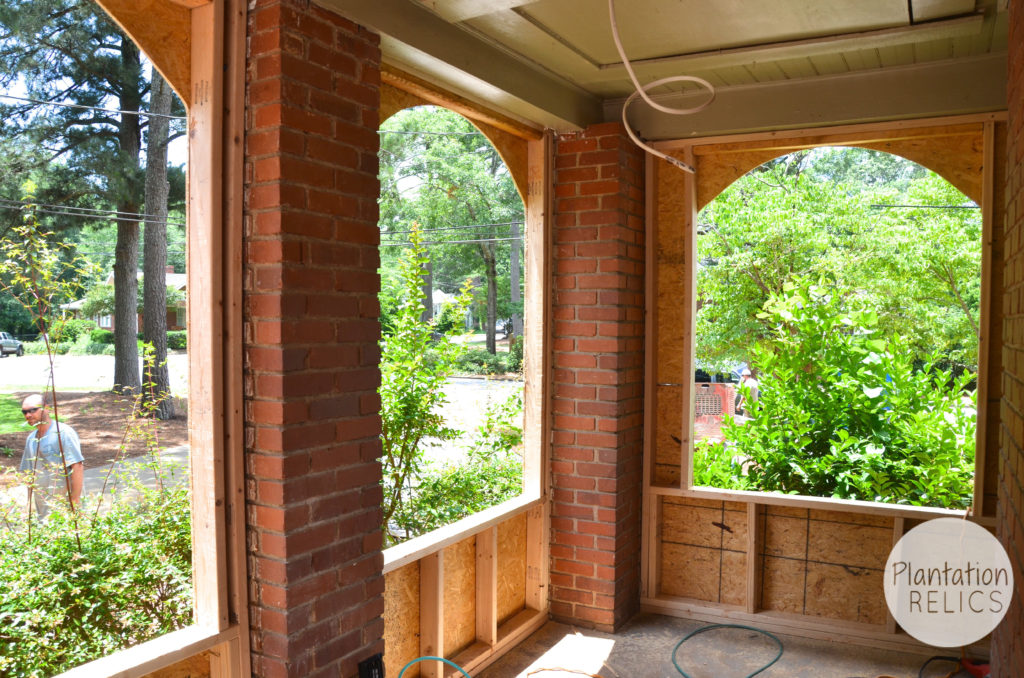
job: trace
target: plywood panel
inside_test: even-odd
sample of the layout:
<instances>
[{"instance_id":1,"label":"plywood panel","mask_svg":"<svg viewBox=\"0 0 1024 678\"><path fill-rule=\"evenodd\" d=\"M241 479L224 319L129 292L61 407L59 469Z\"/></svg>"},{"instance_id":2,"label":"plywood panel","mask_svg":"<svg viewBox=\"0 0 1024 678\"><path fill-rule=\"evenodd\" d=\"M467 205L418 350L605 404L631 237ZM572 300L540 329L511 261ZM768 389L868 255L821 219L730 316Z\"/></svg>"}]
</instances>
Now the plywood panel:
<instances>
[{"instance_id":1,"label":"plywood panel","mask_svg":"<svg viewBox=\"0 0 1024 678\"><path fill-rule=\"evenodd\" d=\"M719 602L721 551L716 549L685 545L665 542L661 549L661 594L682 597L711 602Z\"/></svg>"},{"instance_id":2,"label":"plywood panel","mask_svg":"<svg viewBox=\"0 0 1024 678\"><path fill-rule=\"evenodd\" d=\"M209 652L204 652L188 658L173 665L145 675L141 678L207 678L211 675L210 656Z\"/></svg>"},{"instance_id":3,"label":"plywood panel","mask_svg":"<svg viewBox=\"0 0 1024 678\"><path fill-rule=\"evenodd\" d=\"M808 562L805 614L842 620L883 625L886 619L883 586L883 570L877 569L859 568Z\"/></svg>"},{"instance_id":4,"label":"plywood panel","mask_svg":"<svg viewBox=\"0 0 1024 678\"><path fill-rule=\"evenodd\" d=\"M657 383L682 383L686 380L682 347L684 334L687 329L683 320L685 312L681 290L685 288L686 260L687 254L685 250L687 214L688 206L678 197L684 194L686 177L682 171L657 171L658 196L673 196L674 199L659 198L657 208L656 258L657 262L657 291L658 344L656 348L655 370Z\"/></svg>"},{"instance_id":5,"label":"plywood panel","mask_svg":"<svg viewBox=\"0 0 1024 678\"><path fill-rule=\"evenodd\" d=\"M892 526L887 528L810 520L809 526L808 549L808 560L854 567L861 567L883 569L891 548Z\"/></svg>"},{"instance_id":6,"label":"plywood panel","mask_svg":"<svg viewBox=\"0 0 1024 678\"><path fill-rule=\"evenodd\" d=\"M746 604L747 585L747 554L733 551L725 550L722 554L721 571L720 602L725 604L742 606Z\"/></svg>"},{"instance_id":7,"label":"plywood panel","mask_svg":"<svg viewBox=\"0 0 1024 678\"><path fill-rule=\"evenodd\" d=\"M502 624L525 607L526 589L527 515L523 513L498 526L498 578L497 582L498 598L498 624Z\"/></svg>"},{"instance_id":8,"label":"plywood panel","mask_svg":"<svg viewBox=\"0 0 1024 678\"><path fill-rule=\"evenodd\" d=\"M804 610L804 594L806 574L806 562L802 560L776 557L766 555L764 559L762 582L762 599L759 607L766 610L802 614Z\"/></svg>"},{"instance_id":9,"label":"plywood panel","mask_svg":"<svg viewBox=\"0 0 1024 678\"><path fill-rule=\"evenodd\" d=\"M398 671L406 664L420 655L420 641L419 612L420 590L419 562L413 562L385 575L384 608L384 617L387 621L384 628L385 655L384 656L386 675L398 675ZM405 673L412 678L419 675L419 666L413 666Z\"/></svg>"},{"instance_id":10,"label":"plywood panel","mask_svg":"<svg viewBox=\"0 0 1024 678\"><path fill-rule=\"evenodd\" d=\"M794 559L802 559L806 557L807 549L808 527L809 521L805 518L775 515L770 512L766 515L765 528L764 551L766 555L784 557Z\"/></svg>"},{"instance_id":11,"label":"plywood panel","mask_svg":"<svg viewBox=\"0 0 1024 678\"><path fill-rule=\"evenodd\" d=\"M476 609L474 592L476 588L476 566L475 537L471 537L448 547L443 551L444 573L444 645L446 657L453 656L474 642L476 634Z\"/></svg>"},{"instance_id":12,"label":"plywood panel","mask_svg":"<svg viewBox=\"0 0 1024 678\"><path fill-rule=\"evenodd\" d=\"M191 102L191 10L165 0L97 0L97 2L145 53L181 99L187 107Z\"/></svg>"},{"instance_id":13,"label":"plywood panel","mask_svg":"<svg viewBox=\"0 0 1024 678\"><path fill-rule=\"evenodd\" d=\"M655 467L654 480L655 484L677 484L680 476L682 432L682 386L669 386L656 386L656 405L654 457Z\"/></svg>"}]
</instances>

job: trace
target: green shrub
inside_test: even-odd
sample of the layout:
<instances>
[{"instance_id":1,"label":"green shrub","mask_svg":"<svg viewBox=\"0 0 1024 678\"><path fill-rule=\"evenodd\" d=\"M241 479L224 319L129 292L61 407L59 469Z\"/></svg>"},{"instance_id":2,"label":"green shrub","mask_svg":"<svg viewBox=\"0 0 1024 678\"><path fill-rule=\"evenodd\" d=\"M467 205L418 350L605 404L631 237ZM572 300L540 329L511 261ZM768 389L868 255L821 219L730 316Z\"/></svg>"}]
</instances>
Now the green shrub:
<instances>
[{"instance_id":1,"label":"green shrub","mask_svg":"<svg viewBox=\"0 0 1024 678\"><path fill-rule=\"evenodd\" d=\"M440 313L437 317L435 323L435 330L446 334L463 330L464 312L457 305L451 304L444 304Z\"/></svg>"},{"instance_id":2,"label":"green shrub","mask_svg":"<svg viewBox=\"0 0 1024 678\"><path fill-rule=\"evenodd\" d=\"M521 373L523 368L524 342L524 337L510 337L510 343L507 362L508 371Z\"/></svg>"},{"instance_id":3,"label":"green shrub","mask_svg":"<svg viewBox=\"0 0 1024 678\"><path fill-rule=\"evenodd\" d=\"M49 676L192 623L190 499L186 488L143 491L137 502L116 504L106 513L97 517L91 510L77 513L79 541L70 517L57 507L46 521L33 524L32 530L0 530L0 675L13 677Z\"/></svg>"},{"instance_id":4,"label":"green shrub","mask_svg":"<svg viewBox=\"0 0 1024 678\"><path fill-rule=\"evenodd\" d=\"M185 350L187 346L187 331L182 330L178 331L171 331L167 333L167 348L170 350Z\"/></svg>"},{"instance_id":5,"label":"green shrub","mask_svg":"<svg viewBox=\"0 0 1024 678\"><path fill-rule=\"evenodd\" d=\"M114 355L115 351L113 344L107 343L98 343L89 341L91 342L86 344L82 353L86 355Z\"/></svg>"},{"instance_id":6,"label":"green shrub","mask_svg":"<svg viewBox=\"0 0 1024 678\"><path fill-rule=\"evenodd\" d=\"M95 322L86 319L70 318L65 320L51 323L50 328L51 341L54 340L61 342L73 343L78 340L81 335L90 333L96 326Z\"/></svg>"},{"instance_id":7,"label":"green shrub","mask_svg":"<svg viewBox=\"0 0 1024 678\"><path fill-rule=\"evenodd\" d=\"M105 344L114 344L114 333L109 330L98 328L90 331L90 340L92 343Z\"/></svg>"},{"instance_id":8,"label":"green shrub","mask_svg":"<svg viewBox=\"0 0 1024 678\"><path fill-rule=\"evenodd\" d=\"M496 375L510 373L508 354L502 353L492 354L484 349L471 348L465 351L459 358L456 364L456 371L461 373Z\"/></svg>"},{"instance_id":9,"label":"green shrub","mask_svg":"<svg viewBox=\"0 0 1024 678\"><path fill-rule=\"evenodd\" d=\"M483 423L479 426L467 451L467 460L461 463L432 466L419 476L419 480L394 516L394 522L406 537L415 537L517 496L522 492L523 481L522 444L523 440L522 419L522 392L514 394L504 402L488 408Z\"/></svg>"},{"instance_id":10,"label":"green shrub","mask_svg":"<svg viewBox=\"0 0 1024 678\"><path fill-rule=\"evenodd\" d=\"M726 419L722 430L727 442L704 452L712 463L706 468L695 467L697 484L713 484L728 459L747 467L749 475L734 482L748 482L753 489L903 504L963 508L971 504L975 445L976 413L973 394L966 389L974 376L968 372L956 378L928 363L915 370L913 354L899 337L878 338L875 314L861 310L845 311L840 292L805 283L787 286L787 294L770 298L764 315L774 327L770 340L755 351L753 360L760 370L759 400L748 408L749 421Z\"/></svg>"}]
</instances>

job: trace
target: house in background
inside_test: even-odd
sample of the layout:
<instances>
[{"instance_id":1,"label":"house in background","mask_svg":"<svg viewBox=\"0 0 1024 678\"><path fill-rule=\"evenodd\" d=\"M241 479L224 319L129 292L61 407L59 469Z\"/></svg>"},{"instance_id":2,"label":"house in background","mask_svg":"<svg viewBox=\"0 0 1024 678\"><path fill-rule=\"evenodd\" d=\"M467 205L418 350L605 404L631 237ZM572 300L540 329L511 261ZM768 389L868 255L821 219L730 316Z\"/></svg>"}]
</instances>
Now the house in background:
<instances>
[{"instance_id":1,"label":"house in background","mask_svg":"<svg viewBox=\"0 0 1024 678\"><path fill-rule=\"evenodd\" d=\"M169 264L166 268L166 287L182 293L181 299L168 304L166 319L167 331L178 331L186 329L187 319L187 311L185 294L187 287L187 274L174 272L174 267ZM115 326L113 314L107 315L96 315L88 318L96 323L98 328L113 331ZM81 311L86 299L81 299L61 306L64 310L69 312L76 318L82 318ZM115 278L111 272L104 284L112 286ZM138 317L138 327L142 327L143 321L142 310L140 306ZM143 272L139 271L136 276L139 281L143 278Z\"/></svg>"}]
</instances>

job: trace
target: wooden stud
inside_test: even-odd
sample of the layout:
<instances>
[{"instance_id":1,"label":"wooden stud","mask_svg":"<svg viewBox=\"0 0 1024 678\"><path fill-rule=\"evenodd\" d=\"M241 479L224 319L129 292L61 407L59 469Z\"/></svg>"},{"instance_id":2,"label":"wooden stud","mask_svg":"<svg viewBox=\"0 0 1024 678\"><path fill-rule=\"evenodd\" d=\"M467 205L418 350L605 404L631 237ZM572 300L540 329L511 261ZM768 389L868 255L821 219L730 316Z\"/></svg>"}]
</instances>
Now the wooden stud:
<instances>
[{"instance_id":1,"label":"wooden stud","mask_svg":"<svg viewBox=\"0 0 1024 678\"><path fill-rule=\"evenodd\" d=\"M528 609L546 612L548 608L549 593L548 582L548 559L550 538L549 519L549 505L546 501L530 509L527 519L527 529L526 570L527 574L525 604Z\"/></svg>"},{"instance_id":2,"label":"wooden stud","mask_svg":"<svg viewBox=\"0 0 1024 678\"><path fill-rule=\"evenodd\" d=\"M476 535L475 551L476 559L476 639L492 648L497 640L498 615L497 582L497 527L492 527Z\"/></svg>"},{"instance_id":3,"label":"wooden stud","mask_svg":"<svg viewBox=\"0 0 1024 678\"><path fill-rule=\"evenodd\" d=\"M222 630L229 625L226 534L225 449L224 313L223 186L221 171L223 160L223 89L224 8L222 0L192 10L192 93L189 120L190 154L188 196L188 303L190 403L210 403L216 406L192 409L189 421L192 474L195 609L197 624Z\"/></svg>"},{"instance_id":4,"label":"wooden stud","mask_svg":"<svg viewBox=\"0 0 1024 678\"><path fill-rule=\"evenodd\" d=\"M992 262L995 168L995 122L985 122L983 129L982 204L982 220L981 296L979 301L978 374L988 376L993 336L990 331ZM986 474L988 401L990 386L988 378L978 378L976 393L976 443L974 488L972 514L983 518Z\"/></svg>"},{"instance_id":5,"label":"wooden stud","mask_svg":"<svg viewBox=\"0 0 1024 678\"><path fill-rule=\"evenodd\" d=\"M747 548L746 575L747 581L746 604L746 611L751 614L757 613L761 597L763 578L762 556L764 545L764 533L763 524L760 519L761 513L761 506L755 502L747 505L748 512L747 523Z\"/></svg>"},{"instance_id":6,"label":"wooden stud","mask_svg":"<svg viewBox=\"0 0 1024 678\"><path fill-rule=\"evenodd\" d=\"M554 192L553 187L553 136L549 133L539 140L529 142L528 155L529 178L526 203L525 294L524 308L527 321L524 330L524 448L532 452L524 457L524 492L533 497L547 497L549 489L549 465L551 432L550 389L551 361L549 347L551 328L552 286L551 253L553 249L552 221Z\"/></svg>"},{"instance_id":7,"label":"wooden stud","mask_svg":"<svg viewBox=\"0 0 1024 678\"><path fill-rule=\"evenodd\" d=\"M645 154L645 213L646 217L645 236L645 308L646 314L645 335L644 424L643 459L643 491L641 525L641 595L649 595L652 583L649 571L652 560L652 550L656 535L651 529L657 526L653 515L649 492L654 477L655 461L654 455L657 399L655 356L657 348L656 334L657 330L657 223L655 209L657 198L657 180L658 164L652 154Z\"/></svg>"},{"instance_id":8,"label":"wooden stud","mask_svg":"<svg viewBox=\"0 0 1024 678\"><path fill-rule=\"evenodd\" d=\"M683 425L681 449L680 488L687 490L693 486L692 452L694 441L694 397L693 388L695 372L694 368L696 336L695 332L697 287L696 277L697 261L696 253L697 235L697 185L699 177L694 173L686 172L685 176L684 189L681 198L685 206L684 214L685 270L683 286L684 324L684 332L681 349L684 357L683 390L682 405ZM683 149L682 160L693 167L695 162L693 147Z\"/></svg>"},{"instance_id":9,"label":"wooden stud","mask_svg":"<svg viewBox=\"0 0 1024 678\"><path fill-rule=\"evenodd\" d=\"M905 527L905 519L901 517L896 517L893 522L893 527L892 546L895 547L903 535ZM887 604L885 628L887 633L891 634L895 634L897 630L896 620L889 609Z\"/></svg>"},{"instance_id":10,"label":"wooden stud","mask_svg":"<svg viewBox=\"0 0 1024 678\"><path fill-rule=\"evenodd\" d=\"M444 657L444 567L443 550L420 559L420 648L421 656L429 656ZM419 664L421 676L425 678L444 678L444 664L439 661L424 661Z\"/></svg>"}]
</instances>

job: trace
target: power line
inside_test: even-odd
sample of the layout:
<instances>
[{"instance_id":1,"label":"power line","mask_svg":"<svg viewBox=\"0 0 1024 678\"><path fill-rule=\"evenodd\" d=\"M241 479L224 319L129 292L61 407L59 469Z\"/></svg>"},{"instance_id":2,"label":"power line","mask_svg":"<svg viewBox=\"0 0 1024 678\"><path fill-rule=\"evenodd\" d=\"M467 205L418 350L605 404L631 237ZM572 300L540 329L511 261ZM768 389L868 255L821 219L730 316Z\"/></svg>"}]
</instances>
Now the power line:
<instances>
[{"instance_id":1,"label":"power line","mask_svg":"<svg viewBox=\"0 0 1024 678\"><path fill-rule=\"evenodd\" d=\"M0 98L27 102L40 105L70 108L97 111L101 112L164 118L172 120L187 120L187 116L178 116L142 111L131 111L91 106L62 102L48 101L6 94L0 94Z\"/></svg>"},{"instance_id":2,"label":"power line","mask_svg":"<svg viewBox=\"0 0 1024 678\"><path fill-rule=\"evenodd\" d=\"M468 240L448 241L439 241L421 242L420 245L440 245L467 244L491 242L516 241L522 240L522 237L508 237L506 238L489 238ZM410 246L412 242L394 242L390 243L381 243L379 247L401 247Z\"/></svg>"},{"instance_id":3,"label":"power line","mask_svg":"<svg viewBox=\"0 0 1024 678\"><path fill-rule=\"evenodd\" d=\"M459 230L500 226L522 225L523 221L515 221L511 222L504 222L484 224L467 225L419 229L420 232L433 232L455 230ZM389 235L408 234L414 232L411 230L403 231L382 231L382 235Z\"/></svg>"},{"instance_id":4,"label":"power line","mask_svg":"<svg viewBox=\"0 0 1024 678\"><path fill-rule=\"evenodd\" d=\"M964 206L966 205L923 205L901 204L874 204L869 207L876 209L952 209L975 210L980 209L980 206L974 205Z\"/></svg>"},{"instance_id":5,"label":"power line","mask_svg":"<svg viewBox=\"0 0 1024 678\"><path fill-rule=\"evenodd\" d=\"M393 134L406 135L429 136L455 137L466 136L477 136L481 137L486 136L479 132L451 133L438 132L416 131L386 130L380 129L377 134Z\"/></svg>"},{"instance_id":6,"label":"power line","mask_svg":"<svg viewBox=\"0 0 1024 678\"><path fill-rule=\"evenodd\" d=\"M169 225L186 226L185 222L177 221L163 218L158 215L114 210L106 210L65 205L55 205L5 199L0 198L0 209L22 210L29 206L34 212L60 216L67 216L94 219L109 219L119 221L130 221L143 220L164 221Z\"/></svg>"}]
</instances>

